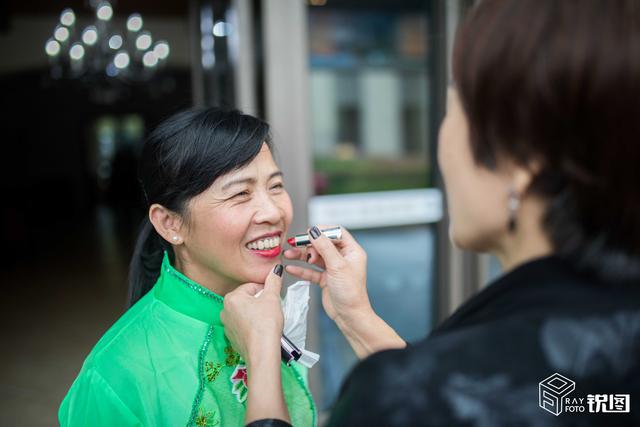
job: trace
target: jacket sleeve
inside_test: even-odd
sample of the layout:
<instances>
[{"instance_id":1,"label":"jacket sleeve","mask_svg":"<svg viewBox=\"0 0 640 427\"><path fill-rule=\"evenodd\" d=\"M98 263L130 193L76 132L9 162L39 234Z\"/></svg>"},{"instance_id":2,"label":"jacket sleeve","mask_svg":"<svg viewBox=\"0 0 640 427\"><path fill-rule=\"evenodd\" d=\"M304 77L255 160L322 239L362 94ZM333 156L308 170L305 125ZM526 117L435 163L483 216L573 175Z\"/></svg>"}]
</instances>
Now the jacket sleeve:
<instances>
[{"instance_id":1,"label":"jacket sleeve","mask_svg":"<svg viewBox=\"0 0 640 427\"><path fill-rule=\"evenodd\" d=\"M92 426L96 427L119 426L143 426L140 421L122 401L108 383L97 371L90 369L77 378L62 403L58 415L60 427L71 427Z\"/></svg>"},{"instance_id":2,"label":"jacket sleeve","mask_svg":"<svg viewBox=\"0 0 640 427\"><path fill-rule=\"evenodd\" d=\"M282 420L276 419L260 419L262 420L257 420L250 423L244 427L293 427L287 422Z\"/></svg>"}]
</instances>

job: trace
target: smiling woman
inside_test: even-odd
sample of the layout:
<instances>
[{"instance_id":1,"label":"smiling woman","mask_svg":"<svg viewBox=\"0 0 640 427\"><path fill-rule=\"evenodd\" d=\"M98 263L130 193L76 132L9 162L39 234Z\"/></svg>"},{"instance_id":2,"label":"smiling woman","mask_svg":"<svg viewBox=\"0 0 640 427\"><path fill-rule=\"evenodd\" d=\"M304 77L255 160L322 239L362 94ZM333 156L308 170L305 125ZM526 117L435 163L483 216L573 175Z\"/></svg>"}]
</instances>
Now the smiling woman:
<instances>
[{"instance_id":1,"label":"smiling woman","mask_svg":"<svg viewBox=\"0 0 640 427\"><path fill-rule=\"evenodd\" d=\"M177 114L161 124L147 139L140 161L139 177L148 206L148 216L141 230L131 264L130 281L130 308L106 333L91 352L60 408L59 417L61 425L119 425L166 425L231 426L244 424L249 376L245 362L227 340L220 318L224 296L240 284L249 282L262 283L278 262L282 242L292 219L291 201L284 187L283 176L273 159L268 124L258 119L233 110L199 109ZM315 425L315 407L306 383L306 371L300 365L281 366L282 391L292 422L297 425Z\"/></svg>"},{"instance_id":2,"label":"smiling woman","mask_svg":"<svg viewBox=\"0 0 640 427\"><path fill-rule=\"evenodd\" d=\"M224 295L240 283L251 282L261 283L277 261L276 257L281 253L280 239L289 226L292 216L292 207L288 194L284 189L282 175L274 161L268 144L264 142L256 157L247 165L229 172L213 182L209 188L186 203L186 215L176 213L157 203L150 206L149 215L154 228L165 240L174 243L175 265L178 270L203 286L220 295Z\"/></svg>"}]
</instances>

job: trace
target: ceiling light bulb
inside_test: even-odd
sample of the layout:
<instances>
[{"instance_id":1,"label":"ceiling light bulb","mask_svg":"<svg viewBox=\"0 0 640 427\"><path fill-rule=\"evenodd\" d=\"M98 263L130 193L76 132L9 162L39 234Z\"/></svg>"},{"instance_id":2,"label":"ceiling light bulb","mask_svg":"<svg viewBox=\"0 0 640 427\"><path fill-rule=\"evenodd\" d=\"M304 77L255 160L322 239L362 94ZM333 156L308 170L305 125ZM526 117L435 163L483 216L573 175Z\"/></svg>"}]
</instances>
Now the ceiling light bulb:
<instances>
[{"instance_id":1,"label":"ceiling light bulb","mask_svg":"<svg viewBox=\"0 0 640 427\"><path fill-rule=\"evenodd\" d=\"M60 52L61 48L60 44L57 40L51 39L50 39L46 42L45 49L47 55L52 57L57 56Z\"/></svg>"},{"instance_id":2,"label":"ceiling light bulb","mask_svg":"<svg viewBox=\"0 0 640 427\"><path fill-rule=\"evenodd\" d=\"M154 67L156 66L158 62L158 58L157 57L153 51L147 51L143 56L143 62L144 66L149 67Z\"/></svg>"},{"instance_id":3,"label":"ceiling light bulb","mask_svg":"<svg viewBox=\"0 0 640 427\"><path fill-rule=\"evenodd\" d=\"M170 52L170 48L168 43L165 41L158 41L155 45L153 50L155 54L158 59L163 60L167 58Z\"/></svg>"},{"instance_id":4,"label":"ceiling light bulb","mask_svg":"<svg viewBox=\"0 0 640 427\"><path fill-rule=\"evenodd\" d=\"M114 65L119 69L123 69L129 66L130 60L129 56L127 52L120 52L114 56Z\"/></svg>"},{"instance_id":5,"label":"ceiling light bulb","mask_svg":"<svg viewBox=\"0 0 640 427\"><path fill-rule=\"evenodd\" d=\"M85 29L82 34L82 40L85 44L89 46L93 46L97 41L98 37L98 33L96 27L94 26L90 26L86 28Z\"/></svg>"},{"instance_id":6,"label":"ceiling light bulb","mask_svg":"<svg viewBox=\"0 0 640 427\"><path fill-rule=\"evenodd\" d=\"M97 18L103 21L108 21L112 18L113 14L113 9L110 3L105 1L106 2L101 2L98 6L96 10L96 14Z\"/></svg>"},{"instance_id":7,"label":"ceiling light bulb","mask_svg":"<svg viewBox=\"0 0 640 427\"><path fill-rule=\"evenodd\" d=\"M74 24L75 22L75 14L71 8L68 8L63 10L60 16L60 21L63 25L68 27Z\"/></svg>"},{"instance_id":8,"label":"ceiling light bulb","mask_svg":"<svg viewBox=\"0 0 640 427\"><path fill-rule=\"evenodd\" d=\"M152 42L152 38L150 33L148 32L143 32L136 38L136 42L135 42L137 49L142 50L146 50L151 46Z\"/></svg>"},{"instance_id":9,"label":"ceiling light bulb","mask_svg":"<svg viewBox=\"0 0 640 427\"><path fill-rule=\"evenodd\" d=\"M127 28L129 31L136 32L141 30L143 23L143 22L142 18L140 14L131 14L127 20Z\"/></svg>"},{"instance_id":10,"label":"ceiling light bulb","mask_svg":"<svg viewBox=\"0 0 640 427\"><path fill-rule=\"evenodd\" d=\"M72 46L69 52L69 56L74 60L79 60L83 58L85 54L85 50L81 43L77 42L72 45Z\"/></svg>"},{"instance_id":11,"label":"ceiling light bulb","mask_svg":"<svg viewBox=\"0 0 640 427\"><path fill-rule=\"evenodd\" d=\"M110 48L114 50L117 50L121 48L123 44L123 40L121 36L116 34L116 35L111 36L108 43Z\"/></svg>"},{"instance_id":12,"label":"ceiling light bulb","mask_svg":"<svg viewBox=\"0 0 640 427\"><path fill-rule=\"evenodd\" d=\"M58 26L54 32L54 38L58 41L62 43L63 43L69 39L69 35L70 35L69 31L66 27L62 26Z\"/></svg>"}]
</instances>

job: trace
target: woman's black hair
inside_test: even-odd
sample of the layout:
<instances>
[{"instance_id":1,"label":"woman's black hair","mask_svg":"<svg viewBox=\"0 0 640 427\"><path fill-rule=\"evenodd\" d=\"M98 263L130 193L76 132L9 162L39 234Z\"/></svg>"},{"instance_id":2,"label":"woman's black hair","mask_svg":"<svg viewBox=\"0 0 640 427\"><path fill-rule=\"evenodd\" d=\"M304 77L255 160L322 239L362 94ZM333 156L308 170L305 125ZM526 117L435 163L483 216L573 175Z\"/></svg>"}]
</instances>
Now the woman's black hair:
<instances>
[{"instance_id":1,"label":"woman's black hair","mask_svg":"<svg viewBox=\"0 0 640 427\"><path fill-rule=\"evenodd\" d=\"M505 156L524 166L535 164L539 167L528 192L542 196L548 203L543 225L557 254L574 260L576 264L610 279L640 277L640 49L640 3L636 0L483 0L473 9L459 29L454 48L453 73L462 104L469 120L471 146L476 162L490 169L495 168L498 157Z\"/></svg>"},{"instance_id":2,"label":"woman's black hair","mask_svg":"<svg viewBox=\"0 0 640 427\"><path fill-rule=\"evenodd\" d=\"M271 147L268 124L260 119L244 114L239 111L216 108L200 108L178 113L163 122L150 134L143 147L138 170L139 179L147 206L157 203L181 215L188 215L185 209L189 200L205 191L220 176L247 165L256 157L264 143ZM159 275L164 251L173 257L171 246L157 233L147 216L142 225L134 250L129 272L129 304L133 305L153 287Z\"/></svg>"}]
</instances>

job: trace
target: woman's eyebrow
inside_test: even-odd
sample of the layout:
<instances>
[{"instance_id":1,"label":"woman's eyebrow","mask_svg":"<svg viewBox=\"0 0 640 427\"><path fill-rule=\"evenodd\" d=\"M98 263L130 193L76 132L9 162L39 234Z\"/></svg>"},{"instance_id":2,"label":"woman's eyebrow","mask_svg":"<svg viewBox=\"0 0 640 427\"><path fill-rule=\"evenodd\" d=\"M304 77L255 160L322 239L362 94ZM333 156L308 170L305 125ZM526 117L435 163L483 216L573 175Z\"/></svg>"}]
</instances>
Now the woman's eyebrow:
<instances>
[{"instance_id":1,"label":"woman's eyebrow","mask_svg":"<svg viewBox=\"0 0 640 427\"><path fill-rule=\"evenodd\" d=\"M270 180L276 177L283 177L284 175L282 171L276 171L269 176L268 180Z\"/></svg>"},{"instance_id":2,"label":"woman's eyebrow","mask_svg":"<svg viewBox=\"0 0 640 427\"><path fill-rule=\"evenodd\" d=\"M255 178L240 178L242 179L238 179L230 181L223 185L221 189L224 191L225 190L232 186L240 184L245 184L247 183L252 184L256 182Z\"/></svg>"},{"instance_id":3,"label":"woman's eyebrow","mask_svg":"<svg viewBox=\"0 0 640 427\"><path fill-rule=\"evenodd\" d=\"M223 191L227 189L232 186L240 184L254 184L256 183L256 179L252 177L248 177L246 178L242 178L230 181L224 184L221 188L222 192ZM279 171L276 171L269 176L268 180L270 180L274 178L279 176L283 177L283 172Z\"/></svg>"}]
</instances>

